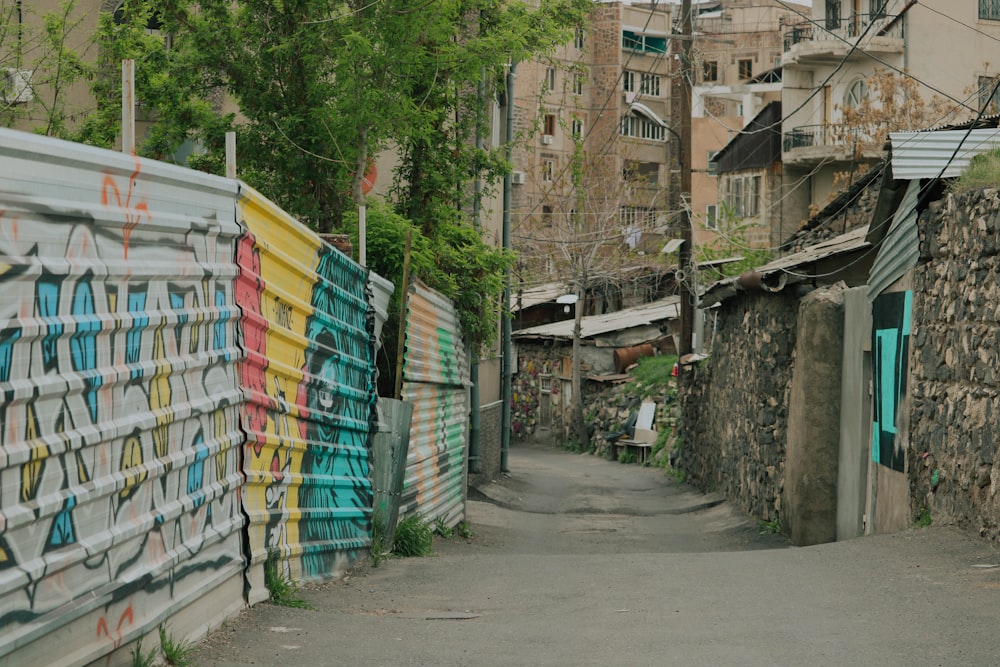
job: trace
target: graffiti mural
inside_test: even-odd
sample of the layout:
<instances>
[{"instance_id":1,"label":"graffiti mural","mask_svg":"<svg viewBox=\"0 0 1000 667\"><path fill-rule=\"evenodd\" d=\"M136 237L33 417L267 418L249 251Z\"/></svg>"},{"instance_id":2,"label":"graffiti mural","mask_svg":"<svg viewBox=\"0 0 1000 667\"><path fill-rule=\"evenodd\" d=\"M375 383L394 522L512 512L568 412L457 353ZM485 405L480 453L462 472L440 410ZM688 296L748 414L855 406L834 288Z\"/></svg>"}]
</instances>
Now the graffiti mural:
<instances>
[{"instance_id":1,"label":"graffiti mural","mask_svg":"<svg viewBox=\"0 0 1000 667\"><path fill-rule=\"evenodd\" d=\"M16 664L32 664L31 649L23 648L42 626L53 630L69 622L85 622L91 642L77 647L78 656L94 659L147 631L172 607L187 604L243 570L239 542L240 428L233 254L237 228L233 220L226 226L178 194L176 206L169 201L176 190L146 176L141 162L120 156L121 167L100 167L62 157L68 149L40 141L38 151L60 156L29 165L0 153L0 439L0 623L0 658L22 649ZM57 664L42 656L36 664Z\"/></svg>"},{"instance_id":2,"label":"graffiti mural","mask_svg":"<svg viewBox=\"0 0 1000 667\"><path fill-rule=\"evenodd\" d=\"M250 547L255 563L274 556L281 572L294 579L324 578L340 574L370 543L372 493L369 478L369 443L375 404L374 349L364 270L251 189L245 188L240 200L239 217L246 230L238 245L237 303L244 309L243 336L249 354L239 373L247 393L246 504L250 518Z\"/></svg>"},{"instance_id":3,"label":"graffiti mural","mask_svg":"<svg viewBox=\"0 0 1000 667\"><path fill-rule=\"evenodd\" d=\"M908 370L909 338L911 329L912 291L880 294L873 303L873 379L874 399L873 403L872 460L900 472L905 471L905 453L898 439L900 429L905 427L905 415L901 414L902 403L906 395Z\"/></svg>"}]
</instances>

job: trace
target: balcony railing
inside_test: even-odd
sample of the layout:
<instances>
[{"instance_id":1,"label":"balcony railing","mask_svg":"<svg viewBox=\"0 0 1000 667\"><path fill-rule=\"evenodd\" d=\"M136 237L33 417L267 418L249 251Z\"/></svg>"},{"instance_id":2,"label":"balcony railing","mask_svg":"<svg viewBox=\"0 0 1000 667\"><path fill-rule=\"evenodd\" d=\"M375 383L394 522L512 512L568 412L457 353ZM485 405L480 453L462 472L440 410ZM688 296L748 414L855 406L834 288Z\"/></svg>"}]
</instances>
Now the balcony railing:
<instances>
[{"instance_id":1,"label":"balcony railing","mask_svg":"<svg viewBox=\"0 0 1000 667\"><path fill-rule=\"evenodd\" d=\"M799 148L826 146L833 147L838 146L851 147L857 142L864 144L872 143L872 137L879 133L879 128L864 129L840 124L824 124L794 127L791 131L784 133L783 140L783 151L787 152Z\"/></svg>"},{"instance_id":2,"label":"balcony railing","mask_svg":"<svg viewBox=\"0 0 1000 667\"><path fill-rule=\"evenodd\" d=\"M852 41L865 34L868 38L879 36L902 38L904 21L895 21L896 15L878 14L858 14L846 19L839 19L835 17L827 17L822 23L802 22L793 25L784 33L784 50L787 51L800 42L832 40L841 41Z\"/></svg>"}]
</instances>

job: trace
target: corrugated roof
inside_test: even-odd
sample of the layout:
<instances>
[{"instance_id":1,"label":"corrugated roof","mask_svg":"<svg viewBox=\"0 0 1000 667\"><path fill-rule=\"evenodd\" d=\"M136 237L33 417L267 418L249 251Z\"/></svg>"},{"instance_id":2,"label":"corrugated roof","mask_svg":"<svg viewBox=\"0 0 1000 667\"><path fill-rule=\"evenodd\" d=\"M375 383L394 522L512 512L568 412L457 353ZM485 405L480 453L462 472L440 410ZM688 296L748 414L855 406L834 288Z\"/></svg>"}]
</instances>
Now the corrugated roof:
<instances>
[{"instance_id":1,"label":"corrugated roof","mask_svg":"<svg viewBox=\"0 0 1000 667\"><path fill-rule=\"evenodd\" d=\"M565 283L557 282L543 284L532 288L522 290L518 293L512 292L510 296L510 308L513 313L540 304L554 302L559 296L573 292Z\"/></svg>"},{"instance_id":2,"label":"corrugated roof","mask_svg":"<svg viewBox=\"0 0 1000 667\"><path fill-rule=\"evenodd\" d=\"M600 315L583 317L581 321L581 338L587 338L643 326L648 326L664 320L679 318L679 297L674 296L659 301ZM513 333L514 338L538 337L568 339L573 337L574 320L570 319L549 324L522 329Z\"/></svg>"},{"instance_id":3,"label":"corrugated roof","mask_svg":"<svg viewBox=\"0 0 1000 667\"><path fill-rule=\"evenodd\" d=\"M972 157L1000 146L1000 128L964 130L943 130L927 132L890 132L892 170L895 179L908 180L924 178L956 178L967 168Z\"/></svg>"},{"instance_id":4,"label":"corrugated roof","mask_svg":"<svg viewBox=\"0 0 1000 667\"><path fill-rule=\"evenodd\" d=\"M761 277L763 289L774 292L779 291L788 285L800 282L805 276L796 275L795 270L820 260L861 249L870 245L865 239L867 228L865 224L842 235L810 247L800 252L777 259L756 269ZM708 307L734 296L737 292L745 289L740 282L740 277L731 277L716 283L706 290L699 307Z\"/></svg>"},{"instance_id":5,"label":"corrugated roof","mask_svg":"<svg viewBox=\"0 0 1000 667\"><path fill-rule=\"evenodd\" d=\"M890 228L886 234L879 248L878 254L870 272L868 284L868 297L871 301L902 276L917 263L919 256L919 235L916 222L918 214L917 208L921 182L913 179L909 184L900 204L894 213Z\"/></svg>"}]
</instances>

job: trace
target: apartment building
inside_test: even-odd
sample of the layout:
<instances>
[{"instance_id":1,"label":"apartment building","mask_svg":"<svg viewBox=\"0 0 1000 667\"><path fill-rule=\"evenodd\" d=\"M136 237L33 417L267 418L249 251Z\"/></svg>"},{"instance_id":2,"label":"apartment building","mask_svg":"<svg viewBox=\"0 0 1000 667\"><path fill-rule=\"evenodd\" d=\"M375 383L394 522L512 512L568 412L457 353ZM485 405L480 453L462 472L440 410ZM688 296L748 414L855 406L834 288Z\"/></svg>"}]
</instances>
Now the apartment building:
<instances>
[{"instance_id":1,"label":"apartment building","mask_svg":"<svg viewBox=\"0 0 1000 667\"><path fill-rule=\"evenodd\" d=\"M809 7L770 0L721 0L693 3L692 94L692 194L681 203L677 108L680 80L679 4L656 2L595 2L590 28L545 60L517 64L516 104L519 145L514 151L512 207L513 244L522 257L522 278L542 283L560 273L560 264L584 248L606 256L608 266L658 255L668 239L677 236L678 210L690 205L697 243L714 243L721 198L710 157L725 146L767 103L781 98L780 65L785 24L794 23ZM603 252L591 247L599 240L607 244ZM767 233L757 239L766 244Z\"/></svg>"},{"instance_id":2,"label":"apartment building","mask_svg":"<svg viewBox=\"0 0 1000 667\"><path fill-rule=\"evenodd\" d=\"M882 157L881 143L888 131L925 129L999 111L995 94L1000 36L1000 2L981 0L815 0L811 13L804 11L795 24L786 25L783 46L782 215L789 230L808 218L810 205L821 207L869 162ZM878 71L909 79L925 106L923 114L890 113L891 121L865 125L845 122L847 112L875 94L868 87ZM900 93L890 105L911 107Z\"/></svg>"}]
</instances>

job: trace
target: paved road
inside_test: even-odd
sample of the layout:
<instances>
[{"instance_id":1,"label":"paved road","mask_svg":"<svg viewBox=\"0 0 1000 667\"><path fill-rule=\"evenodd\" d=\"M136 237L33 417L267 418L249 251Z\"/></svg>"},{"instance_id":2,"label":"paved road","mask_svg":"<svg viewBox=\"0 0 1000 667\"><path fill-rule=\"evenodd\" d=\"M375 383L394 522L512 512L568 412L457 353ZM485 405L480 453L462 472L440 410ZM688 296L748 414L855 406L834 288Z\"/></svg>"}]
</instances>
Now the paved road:
<instances>
[{"instance_id":1,"label":"paved road","mask_svg":"<svg viewBox=\"0 0 1000 667\"><path fill-rule=\"evenodd\" d=\"M755 525L717 497L702 495L654 471L536 445L515 444L510 453L511 475L470 494L468 511L473 537L437 540L433 558L393 559L376 568L358 567L345 581L307 588L303 593L314 609L301 610L259 605L213 633L193 656L200 667L350 665L380 666L801 665L1000 665L1000 554L977 538L948 528L933 528L806 548L791 548L778 536L760 534Z\"/></svg>"}]
</instances>

